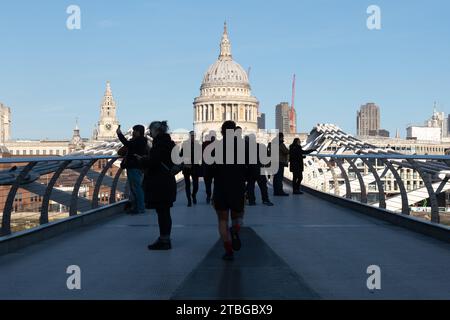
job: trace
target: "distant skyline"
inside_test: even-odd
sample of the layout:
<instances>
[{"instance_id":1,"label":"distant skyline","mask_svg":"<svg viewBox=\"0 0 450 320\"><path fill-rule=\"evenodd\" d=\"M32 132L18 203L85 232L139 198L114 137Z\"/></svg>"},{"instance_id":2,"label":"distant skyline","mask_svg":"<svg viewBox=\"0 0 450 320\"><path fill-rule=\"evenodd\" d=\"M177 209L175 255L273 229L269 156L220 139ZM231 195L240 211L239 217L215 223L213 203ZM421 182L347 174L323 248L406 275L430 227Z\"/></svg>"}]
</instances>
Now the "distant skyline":
<instances>
[{"instance_id":1,"label":"distant skyline","mask_svg":"<svg viewBox=\"0 0 450 320\"><path fill-rule=\"evenodd\" d=\"M253 93L260 101L261 111L266 114L266 128L275 128L275 106L282 101L290 102L292 75L297 75L296 107L299 131L308 132L318 123L334 123L350 134L356 134L356 114L361 105L374 101L381 109L381 128L388 129L393 137L398 128L403 138L407 124L421 124L431 116L435 100L439 111L450 113L450 25L447 15L450 9L449 0L411 1L364 0L270 1L253 0L220 2L212 1L135 0L131 2L43 0L38 2L18 0L0 3L0 101L12 109L12 137L18 139L70 139L77 117L82 137L90 137L100 114L100 104L107 80L111 81L112 90L118 107L118 118L125 129L137 123L147 124L153 120L168 120L172 129L191 129L193 118L192 102L198 93L205 70L217 59L223 24L227 20L234 59L246 69L251 68L250 81ZM371 30L366 27L367 7L373 3L381 8L382 30ZM73 4L81 8L82 30L66 29L67 7Z\"/></svg>"}]
</instances>

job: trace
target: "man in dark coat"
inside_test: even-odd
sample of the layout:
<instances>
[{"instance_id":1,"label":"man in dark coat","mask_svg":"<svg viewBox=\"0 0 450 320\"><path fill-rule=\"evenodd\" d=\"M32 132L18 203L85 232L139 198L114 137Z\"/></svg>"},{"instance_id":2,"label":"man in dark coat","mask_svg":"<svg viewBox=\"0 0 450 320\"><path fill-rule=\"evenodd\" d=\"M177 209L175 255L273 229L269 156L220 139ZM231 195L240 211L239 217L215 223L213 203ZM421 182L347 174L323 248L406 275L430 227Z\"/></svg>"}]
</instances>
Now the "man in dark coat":
<instances>
[{"instance_id":1,"label":"man in dark coat","mask_svg":"<svg viewBox=\"0 0 450 320\"><path fill-rule=\"evenodd\" d=\"M303 160L307 154L313 153L317 149L313 149L306 151L302 149L301 143L299 138L295 138L293 142L289 148L289 156L290 170L293 174L293 194L303 194L300 189L301 182L303 178L304 164Z\"/></svg>"},{"instance_id":2,"label":"man in dark coat","mask_svg":"<svg viewBox=\"0 0 450 320\"><path fill-rule=\"evenodd\" d=\"M142 187L143 175L140 165L135 155L143 156L148 152L147 139L144 135L145 133L145 128L141 125L137 125L133 127L132 139L127 140L121 131L120 126L118 128L116 132L119 139L126 148L127 150L125 157L122 162L122 168L127 169L127 177L130 188L130 194L131 208L129 212L131 214L145 213L144 191Z\"/></svg>"},{"instance_id":3,"label":"man in dark coat","mask_svg":"<svg viewBox=\"0 0 450 320\"><path fill-rule=\"evenodd\" d=\"M279 144L278 150L273 150L270 152L279 152L279 161L277 173L273 176L273 182L274 196L288 196L288 193L284 192L283 187L284 172L284 168L288 166L289 158L289 151L284 142L284 135L281 131L275 139L278 139L278 146ZM276 144L271 144L274 145Z\"/></svg>"}]
</instances>

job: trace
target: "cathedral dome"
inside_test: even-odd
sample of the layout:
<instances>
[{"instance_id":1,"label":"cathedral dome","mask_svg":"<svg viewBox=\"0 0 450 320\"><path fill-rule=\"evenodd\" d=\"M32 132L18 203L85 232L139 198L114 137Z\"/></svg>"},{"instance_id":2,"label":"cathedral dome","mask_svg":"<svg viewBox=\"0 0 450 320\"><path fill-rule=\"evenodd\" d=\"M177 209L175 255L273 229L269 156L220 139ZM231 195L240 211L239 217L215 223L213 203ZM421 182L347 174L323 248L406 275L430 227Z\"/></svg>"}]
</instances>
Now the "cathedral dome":
<instances>
[{"instance_id":1,"label":"cathedral dome","mask_svg":"<svg viewBox=\"0 0 450 320\"><path fill-rule=\"evenodd\" d=\"M200 90L200 95L194 99L194 131L204 139L212 130L218 134L224 121L230 120L234 121L242 128L244 133L256 133L258 130L257 120L259 112L259 102L257 98L252 95L247 72L238 63L234 61L231 52L231 44L228 35L226 22L220 44L220 53L217 61L210 66L204 75L202 84Z\"/></svg>"},{"instance_id":2,"label":"cathedral dome","mask_svg":"<svg viewBox=\"0 0 450 320\"><path fill-rule=\"evenodd\" d=\"M202 88L214 86L224 85L242 86L249 87L249 82L247 74L243 68L239 64L232 60L220 60L220 59L210 66L204 77L202 84Z\"/></svg>"},{"instance_id":3,"label":"cathedral dome","mask_svg":"<svg viewBox=\"0 0 450 320\"><path fill-rule=\"evenodd\" d=\"M210 66L204 76L201 88L202 89L218 86L228 86L250 88L248 76L245 70L236 62L232 59L231 50L231 44L228 36L226 24L220 46L220 54L218 60Z\"/></svg>"}]
</instances>

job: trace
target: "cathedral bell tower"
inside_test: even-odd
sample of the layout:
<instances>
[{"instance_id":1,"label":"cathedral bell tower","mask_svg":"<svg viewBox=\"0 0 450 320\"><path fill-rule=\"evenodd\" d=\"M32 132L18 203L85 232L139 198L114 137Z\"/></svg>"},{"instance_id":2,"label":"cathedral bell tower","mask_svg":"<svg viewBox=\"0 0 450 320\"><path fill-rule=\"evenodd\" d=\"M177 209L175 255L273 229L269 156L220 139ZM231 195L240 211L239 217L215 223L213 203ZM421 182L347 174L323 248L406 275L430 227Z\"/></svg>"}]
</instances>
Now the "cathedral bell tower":
<instances>
[{"instance_id":1,"label":"cathedral bell tower","mask_svg":"<svg viewBox=\"0 0 450 320\"><path fill-rule=\"evenodd\" d=\"M116 131L118 127L119 123L116 116L116 104L112 94L111 86L109 80L107 83L106 89L100 108L100 121L99 121L96 129L97 131L96 140L103 141L116 140Z\"/></svg>"}]
</instances>

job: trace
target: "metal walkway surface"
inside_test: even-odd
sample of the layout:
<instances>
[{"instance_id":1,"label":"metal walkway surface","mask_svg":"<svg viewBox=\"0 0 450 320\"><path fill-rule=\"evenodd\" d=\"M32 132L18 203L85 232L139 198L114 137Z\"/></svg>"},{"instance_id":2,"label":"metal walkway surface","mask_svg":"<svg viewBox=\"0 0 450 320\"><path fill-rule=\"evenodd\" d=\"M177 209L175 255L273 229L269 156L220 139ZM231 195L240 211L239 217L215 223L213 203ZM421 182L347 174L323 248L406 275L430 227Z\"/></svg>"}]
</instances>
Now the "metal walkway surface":
<instances>
[{"instance_id":1,"label":"metal walkway surface","mask_svg":"<svg viewBox=\"0 0 450 320\"><path fill-rule=\"evenodd\" d=\"M198 196L199 204L192 208L187 208L183 190L179 193L178 200L173 209L173 250L166 252L149 252L146 246L158 237L157 216L152 212L138 216L121 215L94 225L87 226L23 249L14 253L0 257L0 299L350 299L450 299L450 245L417 233L372 218L307 194L273 199L275 207L256 206L246 208L245 225L242 235L243 247L232 262L221 261L222 249L218 236L216 216L211 206L205 204L202 187ZM370 264L381 267L381 290L370 291L367 287L367 268ZM81 268L81 290L68 290L66 268L74 264Z\"/></svg>"}]
</instances>

